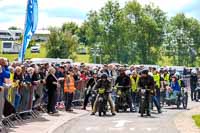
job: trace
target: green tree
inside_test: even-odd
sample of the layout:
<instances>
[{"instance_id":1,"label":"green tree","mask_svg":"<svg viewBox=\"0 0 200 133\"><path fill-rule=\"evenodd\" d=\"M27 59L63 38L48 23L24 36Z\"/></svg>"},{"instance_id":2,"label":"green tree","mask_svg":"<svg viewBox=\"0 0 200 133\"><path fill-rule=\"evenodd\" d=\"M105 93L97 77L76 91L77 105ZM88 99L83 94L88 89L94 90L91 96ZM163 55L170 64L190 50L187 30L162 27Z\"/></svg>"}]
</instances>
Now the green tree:
<instances>
[{"instance_id":1,"label":"green tree","mask_svg":"<svg viewBox=\"0 0 200 133\"><path fill-rule=\"evenodd\" d=\"M138 62L144 64L155 64L159 58L160 52L160 47L161 47L164 40L164 34L165 26L167 21L166 18L166 14L160 9L152 4L143 7L135 0L128 2L125 7L125 12L128 17L130 23L129 32L132 37L132 41L135 49L135 53L138 57Z\"/></svg>"},{"instance_id":2,"label":"green tree","mask_svg":"<svg viewBox=\"0 0 200 133\"><path fill-rule=\"evenodd\" d=\"M191 18L187 18L184 13L180 13L170 19L170 23L169 28L170 26L168 33L169 37L168 38L171 45L168 47L171 47L171 52L173 53L174 57L174 59L173 60L175 65L189 65L194 66L195 63L194 63L196 59L194 54L191 49L195 49L195 45L196 43L196 47L198 47L198 37L197 37L199 34L198 28L199 26L198 22ZM192 29L195 27L197 30ZM192 26L192 24L195 24L195 26ZM194 44L194 40L195 40L195 44Z\"/></svg>"},{"instance_id":3,"label":"green tree","mask_svg":"<svg viewBox=\"0 0 200 133\"><path fill-rule=\"evenodd\" d=\"M47 57L54 58L69 58L74 59L75 57L74 53L76 50L77 45L78 47L78 43L76 39L76 38L73 37L71 33L67 32L63 32L61 29L57 28L50 28L51 33L49 37L49 39L47 45Z\"/></svg>"},{"instance_id":4,"label":"green tree","mask_svg":"<svg viewBox=\"0 0 200 133\"><path fill-rule=\"evenodd\" d=\"M62 32L68 32L72 34L73 35L75 35L77 32L79 28L77 24L73 22L67 22L69 23L64 23L61 28Z\"/></svg>"}]
</instances>

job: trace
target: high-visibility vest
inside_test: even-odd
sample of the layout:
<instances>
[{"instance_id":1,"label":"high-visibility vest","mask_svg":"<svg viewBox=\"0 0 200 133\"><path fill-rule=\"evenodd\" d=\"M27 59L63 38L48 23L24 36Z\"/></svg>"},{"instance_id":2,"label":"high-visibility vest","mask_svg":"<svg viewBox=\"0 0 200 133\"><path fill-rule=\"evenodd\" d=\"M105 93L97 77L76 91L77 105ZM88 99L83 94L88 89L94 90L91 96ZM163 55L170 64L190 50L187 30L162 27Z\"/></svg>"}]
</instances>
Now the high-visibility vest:
<instances>
[{"instance_id":1,"label":"high-visibility vest","mask_svg":"<svg viewBox=\"0 0 200 133\"><path fill-rule=\"evenodd\" d=\"M64 93L74 93L76 89L75 86L75 81L73 77L69 76L68 77L64 79Z\"/></svg>"},{"instance_id":2,"label":"high-visibility vest","mask_svg":"<svg viewBox=\"0 0 200 133\"><path fill-rule=\"evenodd\" d=\"M169 74L167 74L164 76L164 80L169 84L170 80L170 78Z\"/></svg>"},{"instance_id":3,"label":"high-visibility vest","mask_svg":"<svg viewBox=\"0 0 200 133\"><path fill-rule=\"evenodd\" d=\"M156 83L156 84L158 87L159 89L160 87L160 75L158 74L153 74L153 78Z\"/></svg>"},{"instance_id":4,"label":"high-visibility vest","mask_svg":"<svg viewBox=\"0 0 200 133\"><path fill-rule=\"evenodd\" d=\"M131 76L130 75L131 85L132 92L136 92L137 90L138 83L139 79L139 77L138 75L135 82L135 79Z\"/></svg>"}]
</instances>

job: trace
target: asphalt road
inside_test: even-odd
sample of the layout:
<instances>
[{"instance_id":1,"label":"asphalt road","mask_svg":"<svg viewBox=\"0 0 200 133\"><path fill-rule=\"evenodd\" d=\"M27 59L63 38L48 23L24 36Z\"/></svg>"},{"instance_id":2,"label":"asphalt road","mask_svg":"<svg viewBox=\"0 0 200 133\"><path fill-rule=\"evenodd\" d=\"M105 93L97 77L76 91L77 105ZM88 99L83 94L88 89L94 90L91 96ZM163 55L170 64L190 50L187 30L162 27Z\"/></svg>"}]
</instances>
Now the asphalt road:
<instances>
[{"instance_id":1,"label":"asphalt road","mask_svg":"<svg viewBox=\"0 0 200 133\"><path fill-rule=\"evenodd\" d=\"M162 111L164 112L161 114L157 114L156 110L152 112L151 117L140 117L140 114L136 113L119 113L115 116L111 116L109 113L108 116L100 117L99 117L97 113L95 116L90 116L89 114L85 116L72 120L65 125L64 124L65 129L64 133L134 133L132 132L139 133L179 133L179 132L176 128L174 121L174 117L178 114L182 112L187 110L180 109L176 109L176 106L172 106L168 107L164 107ZM193 105L190 101L189 105L190 104L189 108L192 108L195 104Z\"/></svg>"}]
</instances>

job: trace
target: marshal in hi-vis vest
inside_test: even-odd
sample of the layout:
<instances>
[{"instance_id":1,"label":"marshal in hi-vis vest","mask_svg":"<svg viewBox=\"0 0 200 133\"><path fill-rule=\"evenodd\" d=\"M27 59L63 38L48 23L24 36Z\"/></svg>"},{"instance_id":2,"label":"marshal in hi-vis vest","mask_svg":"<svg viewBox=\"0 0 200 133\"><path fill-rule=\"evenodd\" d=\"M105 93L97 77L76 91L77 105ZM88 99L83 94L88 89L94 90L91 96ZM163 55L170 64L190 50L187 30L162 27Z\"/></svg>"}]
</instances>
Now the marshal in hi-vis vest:
<instances>
[{"instance_id":1,"label":"marshal in hi-vis vest","mask_svg":"<svg viewBox=\"0 0 200 133\"><path fill-rule=\"evenodd\" d=\"M75 86L75 81L73 77L69 76L66 76L68 77L64 79L64 93L74 93L76 89Z\"/></svg>"}]
</instances>

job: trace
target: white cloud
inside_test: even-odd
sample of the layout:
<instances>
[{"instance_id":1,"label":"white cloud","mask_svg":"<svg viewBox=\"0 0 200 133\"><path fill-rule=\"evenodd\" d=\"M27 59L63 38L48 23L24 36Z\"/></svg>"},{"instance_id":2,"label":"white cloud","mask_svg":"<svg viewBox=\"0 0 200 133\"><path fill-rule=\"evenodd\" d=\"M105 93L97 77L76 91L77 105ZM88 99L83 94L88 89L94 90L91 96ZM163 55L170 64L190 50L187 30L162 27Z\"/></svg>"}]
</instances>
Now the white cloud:
<instances>
[{"instance_id":1,"label":"white cloud","mask_svg":"<svg viewBox=\"0 0 200 133\"><path fill-rule=\"evenodd\" d=\"M55 26L59 26L63 23L67 21L74 21L80 24L84 21L83 20L66 17L58 17L54 16L50 17L48 15L48 10L53 9L59 9L68 8L76 10L76 9L84 13L85 14L90 10L98 10L105 5L105 3L109 0L38 0L39 6L39 21L38 28L41 28L51 26L49 25ZM158 6L163 10L168 13L169 17L174 15L178 12L182 11L184 7L191 4L194 1L188 0L138 0L138 2L139 2L144 5L144 4L153 3L157 6ZM12 22L0 22L0 28L5 27L9 27L13 25L15 25L22 28L24 27L25 13L24 14L14 15L10 13L5 14L2 10L0 13L0 18L7 17L12 18ZM13 6L19 7L20 9L15 8L9 9L11 13L12 12L20 10L25 12L26 8L27 0L0 0L0 7ZM119 2L122 7L125 3L126 2L131 0L118 0ZM192 16L191 12L189 16ZM190 13L185 13L188 14Z\"/></svg>"}]
</instances>

